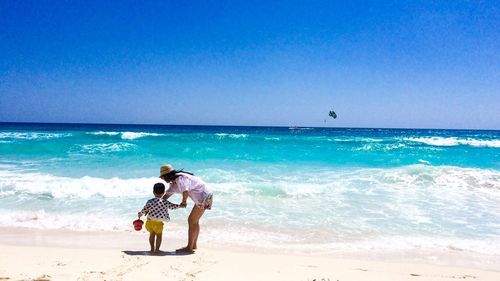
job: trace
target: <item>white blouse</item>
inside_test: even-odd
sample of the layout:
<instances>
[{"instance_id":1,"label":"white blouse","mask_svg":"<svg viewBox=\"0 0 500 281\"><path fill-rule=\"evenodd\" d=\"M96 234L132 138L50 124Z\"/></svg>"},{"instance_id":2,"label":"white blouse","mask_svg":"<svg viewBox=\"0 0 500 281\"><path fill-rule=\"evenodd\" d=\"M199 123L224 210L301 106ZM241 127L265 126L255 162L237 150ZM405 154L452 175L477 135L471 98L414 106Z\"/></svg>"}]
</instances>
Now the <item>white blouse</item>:
<instances>
[{"instance_id":1,"label":"white blouse","mask_svg":"<svg viewBox=\"0 0 500 281\"><path fill-rule=\"evenodd\" d=\"M165 193L170 196L175 193L182 193L185 191L187 191L190 198L197 204L201 204L208 196L210 194L206 186L205 182L198 178L192 175L184 173L180 173L180 176L170 183L169 189Z\"/></svg>"}]
</instances>

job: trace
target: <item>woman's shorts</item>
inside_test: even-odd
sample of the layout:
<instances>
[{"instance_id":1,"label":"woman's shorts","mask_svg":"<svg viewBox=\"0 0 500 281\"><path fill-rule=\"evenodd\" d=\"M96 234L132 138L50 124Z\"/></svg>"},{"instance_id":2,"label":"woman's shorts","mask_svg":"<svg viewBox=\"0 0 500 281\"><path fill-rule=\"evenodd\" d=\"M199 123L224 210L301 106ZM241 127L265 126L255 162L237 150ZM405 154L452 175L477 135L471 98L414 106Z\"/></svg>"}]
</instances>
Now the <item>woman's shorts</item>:
<instances>
[{"instance_id":1,"label":"woman's shorts","mask_svg":"<svg viewBox=\"0 0 500 281\"><path fill-rule=\"evenodd\" d=\"M211 210L213 198L213 194L210 193L205 199L202 203L198 204L197 203L197 208L198 207L205 210Z\"/></svg>"},{"instance_id":2,"label":"woman's shorts","mask_svg":"<svg viewBox=\"0 0 500 281\"><path fill-rule=\"evenodd\" d=\"M152 220L148 219L146 222L146 223L145 227L148 232L156 234L160 234L162 233L164 224L163 221Z\"/></svg>"}]
</instances>

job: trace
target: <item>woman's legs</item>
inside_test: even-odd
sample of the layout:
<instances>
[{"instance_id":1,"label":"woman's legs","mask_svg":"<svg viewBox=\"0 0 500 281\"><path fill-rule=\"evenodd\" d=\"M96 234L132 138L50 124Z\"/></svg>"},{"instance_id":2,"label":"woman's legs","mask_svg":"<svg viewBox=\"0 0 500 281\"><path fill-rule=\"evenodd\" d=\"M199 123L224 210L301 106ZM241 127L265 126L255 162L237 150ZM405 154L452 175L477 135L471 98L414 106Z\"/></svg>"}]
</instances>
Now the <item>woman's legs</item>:
<instances>
[{"instance_id":1,"label":"woman's legs","mask_svg":"<svg viewBox=\"0 0 500 281\"><path fill-rule=\"evenodd\" d=\"M202 216L203 215L205 210L201 208L200 208L195 205L192 210L188 218L188 243L186 247L178 250L191 251L192 251L197 248L197 240L199 235L200 229L199 221Z\"/></svg>"}]
</instances>

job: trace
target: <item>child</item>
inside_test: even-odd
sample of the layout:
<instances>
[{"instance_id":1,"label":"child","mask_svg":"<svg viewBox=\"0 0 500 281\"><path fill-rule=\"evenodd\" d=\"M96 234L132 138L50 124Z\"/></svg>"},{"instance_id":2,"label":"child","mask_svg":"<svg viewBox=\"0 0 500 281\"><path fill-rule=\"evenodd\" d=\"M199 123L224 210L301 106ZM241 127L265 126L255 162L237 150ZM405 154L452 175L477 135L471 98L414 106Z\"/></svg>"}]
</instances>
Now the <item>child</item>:
<instances>
[{"instance_id":1,"label":"child","mask_svg":"<svg viewBox=\"0 0 500 281\"><path fill-rule=\"evenodd\" d=\"M166 222L170 220L168 209L176 209L180 207L180 205L172 203L166 200L161 199L165 191L165 185L161 183L156 183L153 188L153 193L155 197L147 201L147 202L143 209L137 214L139 218L143 215L147 215L147 219L145 227L150 234L149 240L152 253L159 253L160 246L162 241L163 222ZM155 237L156 239L156 248L155 245Z\"/></svg>"}]
</instances>

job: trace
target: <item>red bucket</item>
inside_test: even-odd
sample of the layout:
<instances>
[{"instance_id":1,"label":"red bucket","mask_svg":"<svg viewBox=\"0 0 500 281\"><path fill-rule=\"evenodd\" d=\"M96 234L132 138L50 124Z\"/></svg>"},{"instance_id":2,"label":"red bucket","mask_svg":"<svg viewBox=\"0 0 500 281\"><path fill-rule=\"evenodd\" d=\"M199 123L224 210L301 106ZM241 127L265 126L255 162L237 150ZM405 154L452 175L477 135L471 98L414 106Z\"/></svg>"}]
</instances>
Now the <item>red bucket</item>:
<instances>
[{"instance_id":1,"label":"red bucket","mask_svg":"<svg viewBox=\"0 0 500 281\"><path fill-rule=\"evenodd\" d=\"M143 221L139 219L138 219L133 222L134 228L136 231L140 231L142 229Z\"/></svg>"}]
</instances>

